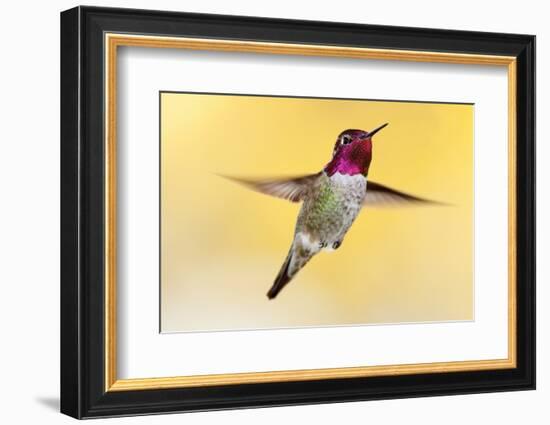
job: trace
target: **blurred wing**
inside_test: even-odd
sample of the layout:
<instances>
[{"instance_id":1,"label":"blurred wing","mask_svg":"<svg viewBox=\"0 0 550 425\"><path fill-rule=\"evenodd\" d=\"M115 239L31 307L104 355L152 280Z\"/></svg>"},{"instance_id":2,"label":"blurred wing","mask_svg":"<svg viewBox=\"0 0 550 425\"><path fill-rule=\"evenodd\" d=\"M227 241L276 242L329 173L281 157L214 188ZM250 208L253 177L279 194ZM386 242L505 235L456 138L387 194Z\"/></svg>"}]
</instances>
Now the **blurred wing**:
<instances>
[{"instance_id":1,"label":"blurred wing","mask_svg":"<svg viewBox=\"0 0 550 425\"><path fill-rule=\"evenodd\" d=\"M395 206L419 204L445 205L444 204L405 193L377 183L368 180L367 185L367 190L363 205L364 206Z\"/></svg>"},{"instance_id":2,"label":"blurred wing","mask_svg":"<svg viewBox=\"0 0 550 425\"><path fill-rule=\"evenodd\" d=\"M249 179L226 176L221 176L243 185L251 189L264 194L284 199L293 202L300 202L316 183L321 174L320 172L315 174L295 177L260 179Z\"/></svg>"}]
</instances>

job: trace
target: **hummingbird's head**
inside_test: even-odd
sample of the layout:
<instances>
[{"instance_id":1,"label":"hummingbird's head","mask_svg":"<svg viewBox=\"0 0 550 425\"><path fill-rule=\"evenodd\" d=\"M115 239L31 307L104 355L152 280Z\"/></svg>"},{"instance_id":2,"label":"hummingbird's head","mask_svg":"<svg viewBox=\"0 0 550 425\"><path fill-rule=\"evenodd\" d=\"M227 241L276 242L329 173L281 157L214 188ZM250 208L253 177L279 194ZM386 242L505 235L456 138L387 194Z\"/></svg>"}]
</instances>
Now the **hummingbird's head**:
<instances>
[{"instance_id":1,"label":"hummingbird's head","mask_svg":"<svg viewBox=\"0 0 550 425\"><path fill-rule=\"evenodd\" d=\"M336 173L347 175L354 175L358 174L367 175L372 157L372 137L379 131L388 125L388 122L369 132L364 130L350 129L343 131L338 137L335 144L332 158L325 168L326 173L330 176Z\"/></svg>"}]
</instances>

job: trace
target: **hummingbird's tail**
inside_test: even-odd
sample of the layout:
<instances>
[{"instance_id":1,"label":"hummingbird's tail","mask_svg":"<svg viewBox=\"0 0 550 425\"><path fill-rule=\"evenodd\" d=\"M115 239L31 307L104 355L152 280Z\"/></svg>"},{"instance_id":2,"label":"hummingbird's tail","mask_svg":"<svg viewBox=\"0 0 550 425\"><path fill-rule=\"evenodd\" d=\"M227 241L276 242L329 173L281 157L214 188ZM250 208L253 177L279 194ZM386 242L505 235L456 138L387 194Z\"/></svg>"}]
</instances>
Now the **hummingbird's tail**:
<instances>
[{"instance_id":1,"label":"hummingbird's tail","mask_svg":"<svg viewBox=\"0 0 550 425\"><path fill-rule=\"evenodd\" d=\"M286 258L272 286L266 295L270 299L275 298L279 293L292 279L301 268L315 255L318 250L313 250L308 247L304 247L299 238L294 241Z\"/></svg>"},{"instance_id":2,"label":"hummingbird's tail","mask_svg":"<svg viewBox=\"0 0 550 425\"><path fill-rule=\"evenodd\" d=\"M268 292L267 296L270 300L276 297L281 290L289 283L292 278L289 274L289 268L292 257L293 249L291 248L272 286Z\"/></svg>"}]
</instances>

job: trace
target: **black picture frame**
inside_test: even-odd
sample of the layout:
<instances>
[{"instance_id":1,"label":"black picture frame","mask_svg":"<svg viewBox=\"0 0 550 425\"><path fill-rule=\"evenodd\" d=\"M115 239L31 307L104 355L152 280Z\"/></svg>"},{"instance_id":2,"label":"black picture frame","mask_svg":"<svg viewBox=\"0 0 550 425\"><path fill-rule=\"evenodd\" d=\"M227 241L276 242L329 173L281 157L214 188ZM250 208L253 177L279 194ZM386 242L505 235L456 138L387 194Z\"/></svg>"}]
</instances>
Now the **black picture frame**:
<instances>
[{"instance_id":1,"label":"black picture frame","mask_svg":"<svg viewBox=\"0 0 550 425\"><path fill-rule=\"evenodd\" d=\"M443 30L231 16L88 7L77 7L61 13L61 412L76 418L82 418L304 404L535 389L535 36L526 35ZM512 369L320 380L111 392L105 392L104 291L104 154L104 32L131 33L290 43L513 56L517 58L517 224L517 367Z\"/></svg>"}]
</instances>

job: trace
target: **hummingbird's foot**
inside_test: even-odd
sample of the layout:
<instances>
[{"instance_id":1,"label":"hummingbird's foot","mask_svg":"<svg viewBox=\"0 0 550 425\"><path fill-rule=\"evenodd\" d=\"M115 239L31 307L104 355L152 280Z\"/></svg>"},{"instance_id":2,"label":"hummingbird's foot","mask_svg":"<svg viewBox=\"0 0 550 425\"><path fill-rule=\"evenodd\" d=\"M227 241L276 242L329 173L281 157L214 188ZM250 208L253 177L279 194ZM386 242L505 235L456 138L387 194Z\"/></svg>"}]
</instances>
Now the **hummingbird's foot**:
<instances>
[{"instance_id":1,"label":"hummingbird's foot","mask_svg":"<svg viewBox=\"0 0 550 425\"><path fill-rule=\"evenodd\" d=\"M319 247L322 249L326 248L328 244L327 243L326 241L323 241L319 242Z\"/></svg>"},{"instance_id":2,"label":"hummingbird's foot","mask_svg":"<svg viewBox=\"0 0 550 425\"><path fill-rule=\"evenodd\" d=\"M334 243L333 241L332 247L334 250L338 249L341 245L341 241L335 241Z\"/></svg>"}]
</instances>

